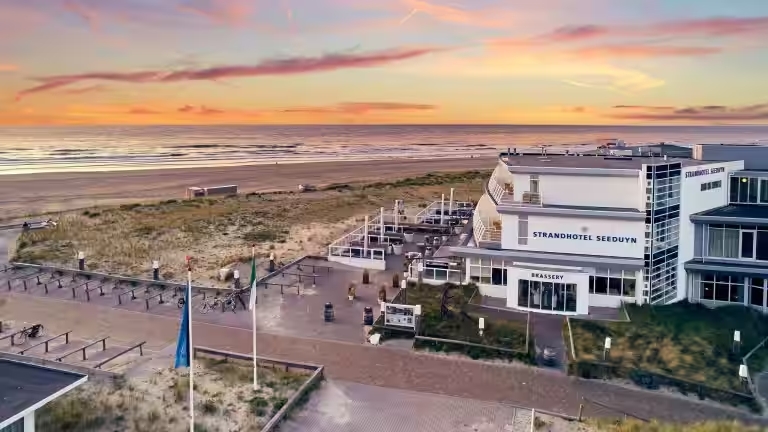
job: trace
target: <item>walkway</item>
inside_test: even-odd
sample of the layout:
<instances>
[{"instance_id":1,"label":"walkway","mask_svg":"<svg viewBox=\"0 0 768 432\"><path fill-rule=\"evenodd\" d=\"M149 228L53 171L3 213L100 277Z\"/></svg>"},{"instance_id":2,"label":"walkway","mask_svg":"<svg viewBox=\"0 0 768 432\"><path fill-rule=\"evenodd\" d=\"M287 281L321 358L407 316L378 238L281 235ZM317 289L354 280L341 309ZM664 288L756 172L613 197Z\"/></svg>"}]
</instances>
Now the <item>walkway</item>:
<instances>
[{"instance_id":1,"label":"walkway","mask_svg":"<svg viewBox=\"0 0 768 432\"><path fill-rule=\"evenodd\" d=\"M258 354L265 356L325 365L328 379L511 404L576 416L582 395L642 417L676 421L688 421L715 418L752 418L742 412L686 398L622 387L597 381L581 380L566 376L560 372L515 365L490 363L345 342L323 341L280 335L260 333L258 337ZM43 319L48 329L77 329L80 334L107 334L116 341L127 343L141 339L146 340L148 349L159 350L175 342L178 329L178 318L124 310L90 304L32 296L18 293L2 294L8 301L0 307L0 316L17 321ZM193 328L194 344L238 352L251 352L251 331L244 329L196 322ZM586 408L585 415L600 415Z\"/></svg>"}]
</instances>

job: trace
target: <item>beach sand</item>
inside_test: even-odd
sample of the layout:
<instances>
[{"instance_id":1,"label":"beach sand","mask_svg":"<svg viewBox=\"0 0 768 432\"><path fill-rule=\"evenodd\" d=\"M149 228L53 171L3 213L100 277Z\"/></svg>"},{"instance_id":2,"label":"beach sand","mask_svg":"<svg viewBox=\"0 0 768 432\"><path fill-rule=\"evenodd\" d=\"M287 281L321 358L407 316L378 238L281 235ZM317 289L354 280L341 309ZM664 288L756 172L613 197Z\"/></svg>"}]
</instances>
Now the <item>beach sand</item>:
<instances>
[{"instance_id":1,"label":"beach sand","mask_svg":"<svg viewBox=\"0 0 768 432\"><path fill-rule=\"evenodd\" d=\"M496 158L476 158L422 160L398 159L378 161L357 161L262 165L208 168L148 170L109 172L49 173L0 176L0 219L4 219L46 212L54 212L101 205L108 205L184 197L185 189L192 186L202 187L237 184L241 193L287 190L296 190L299 184L307 183L319 186L335 183L388 180L422 175L429 172L449 171L490 170L495 166Z\"/></svg>"}]
</instances>

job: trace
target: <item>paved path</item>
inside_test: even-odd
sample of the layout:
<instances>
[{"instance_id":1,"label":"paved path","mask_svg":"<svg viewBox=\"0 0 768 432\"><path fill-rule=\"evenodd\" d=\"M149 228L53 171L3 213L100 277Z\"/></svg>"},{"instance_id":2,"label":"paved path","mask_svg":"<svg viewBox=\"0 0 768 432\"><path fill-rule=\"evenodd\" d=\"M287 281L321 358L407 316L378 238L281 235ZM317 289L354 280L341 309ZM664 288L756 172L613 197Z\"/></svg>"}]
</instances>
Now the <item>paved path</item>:
<instances>
[{"instance_id":1,"label":"paved path","mask_svg":"<svg viewBox=\"0 0 768 432\"><path fill-rule=\"evenodd\" d=\"M260 355L325 365L328 378L350 382L512 404L576 416L582 395L642 417L679 421L687 421L711 418L744 418L748 416L738 411L689 399L593 381L574 379L559 372L515 365L490 363L345 342L323 341L280 335L259 333L257 350ZM0 316L18 321L41 319L49 329L74 329L83 337L109 334L111 339L125 343L146 339L148 349L160 350L175 342L178 328L178 318L117 309L90 304L12 293L0 293L8 302L0 307ZM193 329L194 344L239 352L251 352L251 332L245 329L195 322ZM606 411L591 410L589 404L585 409L585 415L609 415Z\"/></svg>"},{"instance_id":2,"label":"paved path","mask_svg":"<svg viewBox=\"0 0 768 432\"><path fill-rule=\"evenodd\" d=\"M325 381L300 411L293 413L287 421L279 426L282 432L356 432L360 431L377 432L404 431L433 432L530 432L532 417L531 410L495 403L399 390L340 381Z\"/></svg>"}]
</instances>

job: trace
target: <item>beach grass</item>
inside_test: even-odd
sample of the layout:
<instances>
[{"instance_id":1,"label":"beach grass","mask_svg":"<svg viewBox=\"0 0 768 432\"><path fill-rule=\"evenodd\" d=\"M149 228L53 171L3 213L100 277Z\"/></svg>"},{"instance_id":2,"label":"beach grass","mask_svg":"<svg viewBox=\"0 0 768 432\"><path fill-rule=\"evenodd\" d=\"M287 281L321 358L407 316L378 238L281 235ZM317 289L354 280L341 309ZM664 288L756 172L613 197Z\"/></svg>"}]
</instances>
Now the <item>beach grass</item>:
<instances>
[{"instance_id":1,"label":"beach grass","mask_svg":"<svg viewBox=\"0 0 768 432\"><path fill-rule=\"evenodd\" d=\"M638 305L626 305L632 322L603 322L587 320L571 319L571 326L577 361L602 362L604 339L611 336L611 349L606 361L625 371L638 370L672 377L694 383L700 383L712 388L744 393L744 387L739 378L738 373L743 356L768 336L768 318L758 312L743 306L724 306L712 309L698 304L682 302L671 305L660 306ZM754 373L760 373L767 365L768 350L757 350L749 362ZM738 352L733 352L734 330L740 330L742 345Z\"/></svg>"},{"instance_id":2,"label":"beach grass","mask_svg":"<svg viewBox=\"0 0 768 432\"><path fill-rule=\"evenodd\" d=\"M371 214L381 207L391 207L396 199L403 199L407 206L420 206L438 199L453 186L456 200L478 199L482 193L482 183L491 174L485 170L455 173L428 173L423 176L372 183L334 184L315 192L248 193L235 196L189 200L170 199L158 202L83 209L60 214L57 228L23 233L16 244L14 261L21 262L75 267L78 250L85 252L87 269L133 276L150 276L152 260L160 260L162 279L179 281L185 273L185 256L193 256L196 283L217 284L216 275L220 268L249 261L251 245L256 245L258 254L262 257L274 252L278 260L286 262L305 254L324 255L327 245L361 223L366 214Z\"/></svg>"}]
</instances>

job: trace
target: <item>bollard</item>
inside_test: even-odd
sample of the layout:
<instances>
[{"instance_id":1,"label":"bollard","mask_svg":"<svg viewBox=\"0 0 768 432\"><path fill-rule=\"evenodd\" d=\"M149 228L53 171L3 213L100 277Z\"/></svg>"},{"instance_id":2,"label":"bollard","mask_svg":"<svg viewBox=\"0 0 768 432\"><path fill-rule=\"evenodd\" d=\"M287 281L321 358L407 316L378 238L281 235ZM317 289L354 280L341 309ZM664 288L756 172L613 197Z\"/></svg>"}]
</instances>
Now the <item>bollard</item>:
<instances>
[{"instance_id":1,"label":"bollard","mask_svg":"<svg viewBox=\"0 0 768 432\"><path fill-rule=\"evenodd\" d=\"M234 288L235 290L239 290L241 288L240 275L239 270L236 269L235 268L233 277L234 281Z\"/></svg>"},{"instance_id":2,"label":"bollard","mask_svg":"<svg viewBox=\"0 0 768 432\"><path fill-rule=\"evenodd\" d=\"M154 260L152 264L153 272L153 280L155 281L159 281L159 262L158 260Z\"/></svg>"},{"instance_id":3,"label":"bollard","mask_svg":"<svg viewBox=\"0 0 768 432\"><path fill-rule=\"evenodd\" d=\"M84 271L85 269L85 256L84 252L80 251L78 253L78 267L80 271Z\"/></svg>"}]
</instances>

